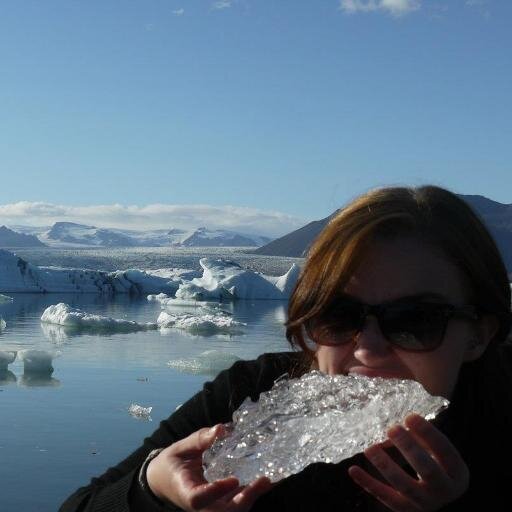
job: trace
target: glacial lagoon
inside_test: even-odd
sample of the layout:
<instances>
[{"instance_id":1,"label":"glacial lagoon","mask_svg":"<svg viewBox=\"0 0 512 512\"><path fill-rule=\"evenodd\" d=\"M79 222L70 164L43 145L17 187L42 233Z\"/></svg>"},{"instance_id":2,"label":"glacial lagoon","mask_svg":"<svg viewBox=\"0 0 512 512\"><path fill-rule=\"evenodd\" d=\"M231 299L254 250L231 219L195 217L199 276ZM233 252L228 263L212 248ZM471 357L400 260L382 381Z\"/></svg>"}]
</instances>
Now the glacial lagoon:
<instances>
[{"instance_id":1,"label":"glacial lagoon","mask_svg":"<svg viewBox=\"0 0 512 512\"><path fill-rule=\"evenodd\" d=\"M0 379L0 451L3 461L0 470L3 491L1 511L54 512L67 495L127 455L171 413L197 391L222 368L238 358L251 359L262 353L290 349L283 335L287 301L263 300L224 302L220 307L245 326L235 334L195 334L179 329L161 329L127 333L100 334L43 323L39 320L47 307L60 303L93 314L143 323L156 321L161 311L161 303L148 301L145 296L117 295L113 297L91 294L8 294L15 300L0 305L0 313L7 325L0 333L0 350L38 349L54 354L52 375L25 372L23 361L16 359ZM100 250L89 251L57 250L15 251L32 264L91 268L102 270L169 267L196 268L201 256L229 257L243 265L273 275L282 275L296 259L251 256L231 249L197 250ZM129 408L133 404L152 408L149 417L130 415ZM195 306L174 306L174 312L194 314ZM31 493L25 492L30 481Z\"/></svg>"}]
</instances>

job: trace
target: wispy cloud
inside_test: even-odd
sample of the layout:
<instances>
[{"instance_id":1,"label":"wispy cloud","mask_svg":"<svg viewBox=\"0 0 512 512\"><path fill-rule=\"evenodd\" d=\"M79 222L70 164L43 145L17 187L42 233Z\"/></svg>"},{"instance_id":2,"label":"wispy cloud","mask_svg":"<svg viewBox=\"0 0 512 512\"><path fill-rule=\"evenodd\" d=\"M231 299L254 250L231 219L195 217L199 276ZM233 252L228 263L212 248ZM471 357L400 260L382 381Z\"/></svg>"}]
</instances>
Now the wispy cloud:
<instances>
[{"instance_id":1,"label":"wispy cloud","mask_svg":"<svg viewBox=\"0 0 512 512\"><path fill-rule=\"evenodd\" d=\"M213 1L212 8L215 9L219 10L229 8L232 6L233 2L233 0L219 0L214 2Z\"/></svg>"},{"instance_id":2,"label":"wispy cloud","mask_svg":"<svg viewBox=\"0 0 512 512\"><path fill-rule=\"evenodd\" d=\"M39 226L50 225L58 221L74 222L101 227L132 229L163 229L176 228L189 229L203 226L213 229L224 229L271 236L280 236L304 225L308 221L284 213L244 207L230 206L153 204L142 206L114 204L108 205L73 206L39 202L18 202L9 204L0 205L0 225L16 225Z\"/></svg>"},{"instance_id":3,"label":"wispy cloud","mask_svg":"<svg viewBox=\"0 0 512 512\"><path fill-rule=\"evenodd\" d=\"M184 14L185 10L184 8L180 8L180 9L173 10L172 13L177 16L182 16Z\"/></svg>"},{"instance_id":4,"label":"wispy cloud","mask_svg":"<svg viewBox=\"0 0 512 512\"><path fill-rule=\"evenodd\" d=\"M465 5L469 8L473 8L475 9L482 14L485 19L490 19L491 15L489 8L489 4L488 0L466 0Z\"/></svg>"},{"instance_id":5,"label":"wispy cloud","mask_svg":"<svg viewBox=\"0 0 512 512\"><path fill-rule=\"evenodd\" d=\"M421 0L340 0L340 9L347 13L352 14L359 12L371 12L382 11L398 17L420 9L421 5Z\"/></svg>"}]
</instances>

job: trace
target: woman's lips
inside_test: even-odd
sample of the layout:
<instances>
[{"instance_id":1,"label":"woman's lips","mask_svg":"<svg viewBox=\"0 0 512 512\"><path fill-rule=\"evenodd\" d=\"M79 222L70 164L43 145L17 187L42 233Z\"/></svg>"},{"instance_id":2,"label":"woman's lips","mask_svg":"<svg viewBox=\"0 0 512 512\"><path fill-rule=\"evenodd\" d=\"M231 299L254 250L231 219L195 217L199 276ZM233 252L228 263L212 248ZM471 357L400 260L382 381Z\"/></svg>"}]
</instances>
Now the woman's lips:
<instances>
[{"instance_id":1,"label":"woman's lips","mask_svg":"<svg viewBox=\"0 0 512 512\"><path fill-rule=\"evenodd\" d=\"M348 374L356 374L369 377L373 377L392 378L403 379L407 377L402 376L404 375L396 371L389 370L383 369L373 368L362 366L356 366L348 369Z\"/></svg>"}]
</instances>

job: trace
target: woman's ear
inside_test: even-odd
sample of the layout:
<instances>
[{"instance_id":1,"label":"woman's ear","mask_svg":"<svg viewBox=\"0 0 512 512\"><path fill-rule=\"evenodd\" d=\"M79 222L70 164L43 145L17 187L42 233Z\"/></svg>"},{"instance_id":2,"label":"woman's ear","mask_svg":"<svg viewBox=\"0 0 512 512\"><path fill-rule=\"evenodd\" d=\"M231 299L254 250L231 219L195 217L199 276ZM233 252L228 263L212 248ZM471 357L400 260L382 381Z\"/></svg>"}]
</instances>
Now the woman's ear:
<instances>
[{"instance_id":1,"label":"woman's ear","mask_svg":"<svg viewBox=\"0 0 512 512\"><path fill-rule=\"evenodd\" d=\"M475 337L469 340L464 359L465 362L476 360L482 356L490 342L498 332L500 325L499 319L493 315L485 315L480 318L476 327Z\"/></svg>"}]
</instances>

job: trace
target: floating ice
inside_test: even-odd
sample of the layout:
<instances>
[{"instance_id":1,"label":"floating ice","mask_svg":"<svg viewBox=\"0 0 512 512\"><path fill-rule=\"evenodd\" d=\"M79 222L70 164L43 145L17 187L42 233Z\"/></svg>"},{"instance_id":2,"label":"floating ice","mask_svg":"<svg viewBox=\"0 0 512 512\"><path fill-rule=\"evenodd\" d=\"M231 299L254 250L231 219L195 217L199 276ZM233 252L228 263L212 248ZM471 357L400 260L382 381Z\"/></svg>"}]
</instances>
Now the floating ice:
<instances>
[{"instance_id":1,"label":"floating ice","mask_svg":"<svg viewBox=\"0 0 512 512\"><path fill-rule=\"evenodd\" d=\"M6 327L6 322L2 319L4 318L0 317L0 331L4 330Z\"/></svg>"},{"instance_id":2,"label":"floating ice","mask_svg":"<svg viewBox=\"0 0 512 512\"><path fill-rule=\"evenodd\" d=\"M449 404L445 398L430 396L418 382L410 380L371 378L355 375L342 375L330 376L314 370L299 379L279 379L270 391L262 393L258 402L252 402L248 397L234 415L226 437L215 441L211 448L204 453L203 458L206 479L210 482L233 475L239 479L242 486L261 476L266 476L274 482L299 472L311 463L320 462L336 463L364 450L371 445L386 440L386 430L396 423L401 423L408 414L414 412L431 419Z\"/></svg>"},{"instance_id":3,"label":"floating ice","mask_svg":"<svg viewBox=\"0 0 512 512\"><path fill-rule=\"evenodd\" d=\"M31 264L11 252L0 249L0 292L21 292L44 293L48 292L77 293L112 294L116 293L137 295L163 292L174 295L180 283L185 279L197 275L197 271L185 271L181 269L163 269L152 271L145 271L137 269L121 270L110 272L86 269L76 269L53 267L40 267Z\"/></svg>"},{"instance_id":4,"label":"floating ice","mask_svg":"<svg viewBox=\"0 0 512 512\"><path fill-rule=\"evenodd\" d=\"M13 302L13 298L2 294L0 294L0 304L5 303L9 303Z\"/></svg>"},{"instance_id":5,"label":"floating ice","mask_svg":"<svg viewBox=\"0 0 512 512\"><path fill-rule=\"evenodd\" d=\"M78 309L75 309L64 303L61 303L47 307L40 319L43 322L60 325L77 330L87 330L101 333L132 332L155 329L158 327L155 323L139 323L134 321L114 318L91 314L85 312Z\"/></svg>"},{"instance_id":6,"label":"floating ice","mask_svg":"<svg viewBox=\"0 0 512 512\"><path fill-rule=\"evenodd\" d=\"M238 334L243 332L242 327L247 324L235 320L224 312L216 312L200 314L182 313L173 313L162 311L157 320L158 327L169 328L174 328L184 330L193 334L204 335L211 335L219 333L224 334Z\"/></svg>"},{"instance_id":7,"label":"floating ice","mask_svg":"<svg viewBox=\"0 0 512 512\"><path fill-rule=\"evenodd\" d=\"M150 415L152 410L152 406L146 407L136 404L131 404L128 409L128 412L134 417L141 419L151 420L151 419Z\"/></svg>"},{"instance_id":8,"label":"floating ice","mask_svg":"<svg viewBox=\"0 0 512 512\"><path fill-rule=\"evenodd\" d=\"M281 276L269 276L243 268L235 262L223 259L203 258L199 261L203 271L171 268L152 270L129 269L110 272L86 269L51 267L41 267L31 264L13 253L0 249L0 292L64 293L125 294L143 295L164 293L170 298L189 300L283 299L288 299L298 277L300 270L296 264L292 265L287 273Z\"/></svg>"},{"instance_id":9,"label":"floating ice","mask_svg":"<svg viewBox=\"0 0 512 512\"><path fill-rule=\"evenodd\" d=\"M51 374L53 371L52 360L57 354L43 350L25 349L17 352L18 359L24 362L24 374Z\"/></svg>"},{"instance_id":10,"label":"floating ice","mask_svg":"<svg viewBox=\"0 0 512 512\"><path fill-rule=\"evenodd\" d=\"M221 351L222 350L209 350L199 354L198 356L186 359L180 359L172 360L167 363L168 366L177 370L189 373L204 374L216 374L223 370L232 366L239 358L233 354Z\"/></svg>"},{"instance_id":11,"label":"floating ice","mask_svg":"<svg viewBox=\"0 0 512 512\"><path fill-rule=\"evenodd\" d=\"M168 295L164 293L161 293L157 294L151 294L147 296L147 300L150 302L155 302L166 303L171 297Z\"/></svg>"},{"instance_id":12,"label":"floating ice","mask_svg":"<svg viewBox=\"0 0 512 512\"><path fill-rule=\"evenodd\" d=\"M223 259L202 258L199 263L203 269L203 274L201 278L196 278L189 282L181 283L176 293L176 298L194 300L225 300L248 299L288 299L298 277L300 270L295 263L285 275L276 277L268 276L243 268L235 262Z\"/></svg>"},{"instance_id":13,"label":"floating ice","mask_svg":"<svg viewBox=\"0 0 512 512\"><path fill-rule=\"evenodd\" d=\"M5 372L7 369L8 365L12 363L16 358L17 352L15 351L0 351L0 372Z\"/></svg>"}]
</instances>

